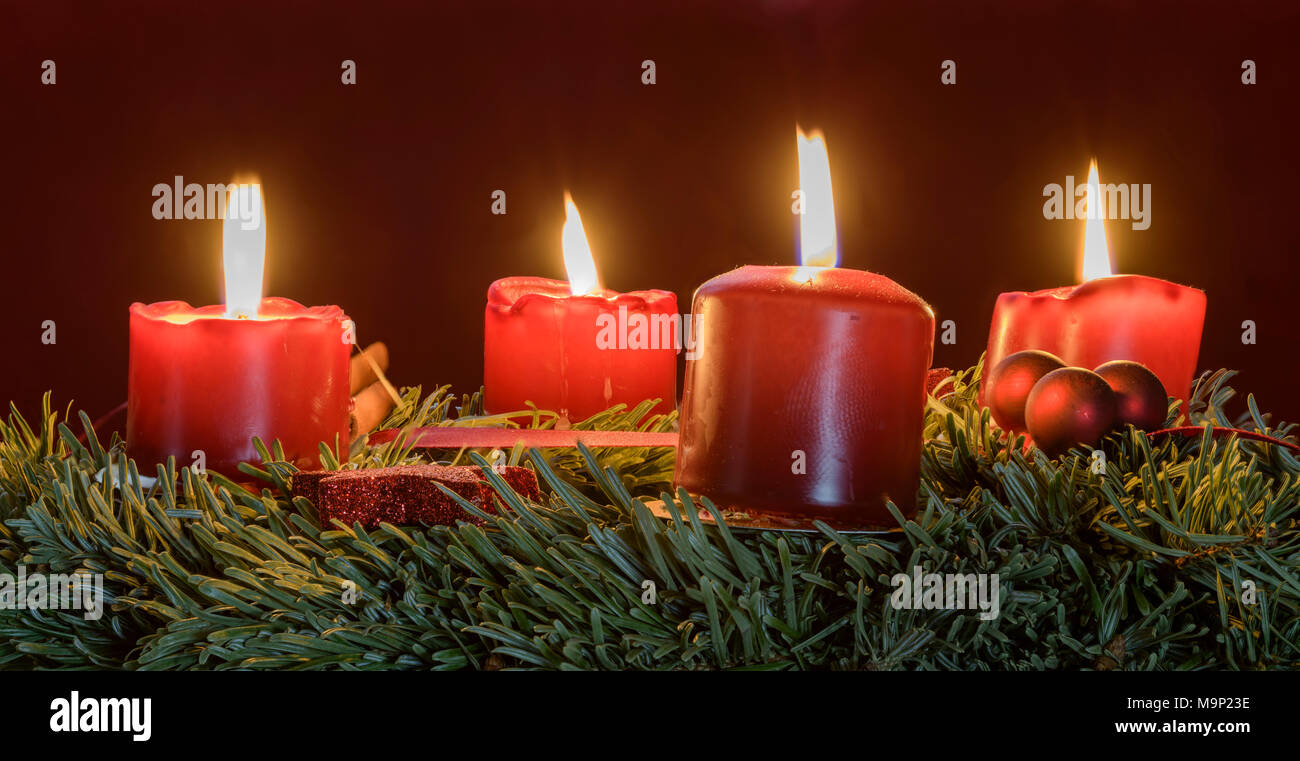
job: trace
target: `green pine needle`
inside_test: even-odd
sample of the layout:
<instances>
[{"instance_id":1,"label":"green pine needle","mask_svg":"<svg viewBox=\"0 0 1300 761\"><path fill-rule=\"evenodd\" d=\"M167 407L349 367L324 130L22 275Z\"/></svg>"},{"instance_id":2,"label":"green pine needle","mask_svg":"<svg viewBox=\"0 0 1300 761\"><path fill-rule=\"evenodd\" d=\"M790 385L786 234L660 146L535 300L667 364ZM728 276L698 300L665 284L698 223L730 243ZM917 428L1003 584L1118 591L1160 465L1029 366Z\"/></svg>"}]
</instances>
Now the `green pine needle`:
<instances>
[{"instance_id":1,"label":"green pine needle","mask_svg":"<svg viewBox=\"0 0 1300 761\"><path fill-rule=\"evenodd\" d=\"M515 449L507 461L536 469L546 497L539 503L524 499L488 470L500 508L482 527L321 527L311 502L285 494L294 470L276 444L259 446L264 463L229 476L262 482L254 492L221 475L140 463L159 482L146 490L118 438L102 443L82 414L83 445L44 398L40 421L32 426L15 409L0 425L0 572L101 573L105 577L106 615L90 622L78 611L0 610L0 668L209 669L1081 669L1280 669L1300 666L1300 462L1285 448L1239 439L1167 437L1153 442L1132 428L1108 437L1106 471L1095 475L1083 450L1055 460L1002 439L976 401L979 366L947 381L927 410L919 513L887 535L846 535L824 526L809 534L744 531L699 520L700 507L722 517L713 504L672 490L672 449ZM974 610L896 610L889 602L892 576L919 567L938 573L998 573L1002 615L984 622ZM455 399L444 386L427 395L412 387L382 427L502 425L503 417L484 415L480 394ZM1233 425L1277 437L1290 435L1293 426L1270 427L1250 397L1242 420L1227 418L1231 373L1221 371L1201 380L1186 425ZM346 453L322 446L325 467L375 467L417 461L424 455L399 442L373 447L358 439ZM669 431L676 416L649 416L649 402L631 410L616 408L574 426L579 429ZM487 466L481 452L448 450L426 453L441 462ZM661 498L675 520L656 519L644 503ZM556 417L537 410L530 425L551 428ZM643 602L646 580L657 590L654 602Z\"/></svg>"}]
</instances>

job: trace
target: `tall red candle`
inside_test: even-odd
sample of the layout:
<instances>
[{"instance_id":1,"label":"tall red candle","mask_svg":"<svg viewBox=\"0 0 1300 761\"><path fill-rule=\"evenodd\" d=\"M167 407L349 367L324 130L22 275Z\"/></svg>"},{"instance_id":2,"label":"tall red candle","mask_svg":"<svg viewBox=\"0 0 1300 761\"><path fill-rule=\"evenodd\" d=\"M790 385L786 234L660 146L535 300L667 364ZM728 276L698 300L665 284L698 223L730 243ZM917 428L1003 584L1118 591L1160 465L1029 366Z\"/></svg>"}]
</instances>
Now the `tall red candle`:
<instances>
[{"instance_id":1,"label":"tall red candle","mask_svg":"<svg viewBox=\"0 0 1300 761\"><path fill-rule=\"evenodd\" d=\"M1207 301L1204 291L1155 278L1137 275L1111 275L1101 203L1086 215L1084 251L1080 273L1083 284L1031 292L1001 293L994 307L985 362L985 375L1009 354L1028 349L1040 349L1056 355L1069 365L1092 369L1110 360L1131 360L1143 364L1160 379L1169 395L1185 401L1190 398L1191 384L1195 375ZM1095 163L1089 171L1088 198L1101 198L1099 176Z\"/></svg>"},{"instance_id":2,"label":"tall red candle","mask_svg":"<svg viewBox=\"0 0 1300 761\"><path fill-rule=\"evenodd\" d=\"M882 526L894 523L884 503L889 499L906 515L915 510L919 478L926 377L932 356L935 317L925 301L883 275L834 267L837 252L828 163L823 139L800 135L800 173L805 208L801 226L801 256L805 267L742 267L709 280L697 290L693 304L697 333L694 355L687 363L675 483L722 506L755 512L819 518L851 526Z\"/></svg>"},{"instance_id":3,"label":"tall red candle","mask_svg":"<svg viewBox=\"0 0 1300 761\"><path fill-rule=\"evenodd\" d=\"M226 304L196 308L180 300L130 306L127 452L146 468L175 455L180 465L200 464L227 475L235 475L239 463L259 459L251 439L260 436L269 446L278 439L287 458L305 469L317 466L319 442L347 447L350 409L349 358L353 332L351 322L338 306L306 307L287 298L260 298L266 242L260 185L232 185L224 219L223 253L226 282Z\"/></svg>"},{"instance_id":4,"label":"tall red candle","mask_svg":"<svg viewBox=\"0 0 1300 761\"><path fill-rule=\"evenodd\" d=\"M528 402L578 421L621 403L634 406L648 399L660 399L653 412L670 413L676 406L676 359L682 329L674 293L658 290L620 293L598 287L593 263L576 209L570 199L564 237L564 251L571 278L569 282L537 277L507 277L491 284L485 313L484 404L490 412L501 413L527 409Z\"/></svg>"},{"instance_id":5,"label":"tall red candle","mask_svg":"<svg viewBox=\"0 0 1300 761\"><path fill-rule=\"evenodd\" d=\"M883 502L889 498L907 515L915 509L919 477L926 376L932 357L934 319L930 308L914 294L883 275L849 269L745 266L704 283L696 292L693 309L699 327L695 359L687 362L676 483L726 506L762 512L817 517L848 524L885 525L891 521Z\"/></svg>"}]
</instances>

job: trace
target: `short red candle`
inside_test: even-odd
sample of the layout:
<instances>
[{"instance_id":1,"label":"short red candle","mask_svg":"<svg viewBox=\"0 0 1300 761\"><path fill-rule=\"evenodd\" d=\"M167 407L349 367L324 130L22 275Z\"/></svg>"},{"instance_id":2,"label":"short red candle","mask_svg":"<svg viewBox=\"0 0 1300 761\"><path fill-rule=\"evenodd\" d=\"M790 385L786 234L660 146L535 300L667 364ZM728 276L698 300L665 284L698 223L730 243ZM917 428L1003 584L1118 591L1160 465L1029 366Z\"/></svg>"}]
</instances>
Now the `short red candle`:
<instances>
[{"instance_id":1,"label":"short red candle","mask_svg":"<svg viewBox=\"0 0 1300 761\"><path fill-rule=\"evenodd\" d=\"M135 304L130 307L130 356L128 390L127 449L144 470L175 455L179 465L190 465L194 450L203 451L207 467L225 475L237 475L237 463L259 460L251 438L260 437L269 445L279 439L288 459L305 468L318 468L318 442L333 446L336 438L346 452L349 435L349 343L344 339L348 318L338 306L307 307L285 298L264 298L255 319L227 318L225 306L192 307L183 301Z\"/></svg>"},{"instance_id":2,"label":"short red candle","mask_svg":"<svg viewBox=\"0 0 1300 761\"><path fill-rule=\"evenodd\" d=\"M1185 401L1190 397L1191 384L1195 374L1206 306L1204 291L1155 278L1137 275L1118 275L1091 279L1079 285L1032 292L1001 293L995 305L985 360L985 374L1007 355L1026 349L1040 349L1056 355L1069 365L1092 369L1110 360L1133 360L1146 366L1162 381L1169 395Z\"/></svg>"},{"instance_id":3,"label":"short red candle","mask_svg":"<svg viewBox=\"0 0 1300 761\"><path fill-rule=\"evenodd\" d=\"M492 413L526 410L529 400L541 409L555 411L577 422L621 402L632 407L647 399L660 399L653 412L670 413L676 405L676 358L680 325L675 294L656 289L621 293L600 288L589 294L572 295L569 282L537 277L509 277L494 282L489 288L485 319L484 405Z\"/></svg>"},{"instance_id":4,"label":"short red candle","mask_svg":"<svg viewBox=\"0 0 1300 761\"><path fill-rule=\"evenodd\" d=\"M1196 370L1207 299L1203 291L1155 278L1137 275L1112 275L1104 223L1108 215L1096 160L1090 163L1088 182L1075 195L1082 193L1078 216L1084 221L1084 242L1080 266L1080 285L1033 292L1001 293L995 305L984 363L985 378L1007 355L1032 348L1053 353L1067 364L1091 370L1110 360L1129 360L1143 364L1160 379L1168 395L1187 402Z\"/></svg>"},{"instance_id":5,"label":"short red candle","mask_svg":"<svg viewBox=\"0 0 1300 761\"><path fill-rule=\"evenodd\" d=\"M698 335L694 360L687 360L676 483L691 492L708 496L721 506L762 512L813 517L854 525L891 525L884 501L889 498L907 515L915 510L919 478L926 377L933 351L934 317L930 307L917 296L883 275L850 269L745 266L709 280L696 291L693 308ZM800 452L807 472L795 473Z\"/></svg>"}]
</instances>

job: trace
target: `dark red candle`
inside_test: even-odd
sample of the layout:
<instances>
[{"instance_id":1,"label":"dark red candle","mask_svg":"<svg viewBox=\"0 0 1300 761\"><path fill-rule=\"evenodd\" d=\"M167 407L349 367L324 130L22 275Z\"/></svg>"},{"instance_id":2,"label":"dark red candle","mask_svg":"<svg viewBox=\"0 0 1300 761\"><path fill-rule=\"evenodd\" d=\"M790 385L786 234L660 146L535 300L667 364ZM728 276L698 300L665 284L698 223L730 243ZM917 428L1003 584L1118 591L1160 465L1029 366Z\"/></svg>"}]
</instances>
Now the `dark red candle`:
<instances>
[{"instance_id":1,"label":"dark red candle","mask_svg":"<svg viewBox=\"0 0 1300 761\"><path fill-rule=\"evenodd\" d=\"M711 279L696 291L693 307L697 334L694 357L687 362L675 483L726 508L827 519L839 525L870 526L893 525L884 501L892 500L905 515L916 510L927 374L932 357L934 326L932 309L917 296L883 275L834 267L837 253L828 163L823 139L799 135L801 187L806 208L801 224L801 260L817 266L789 267L746 266Z\"/></svg>"},{"instance_id":2,"label":"dark red candle","mask_svg":"<svg viewBox=\"0 0 1300 761\"><path fill-rule=\"evenodd\" d=\"M883 502L889 498L906 514L914 510L918 486L926 376L932 357L934 319L930 308L914 294L882 275L850 269L746 266L707 281L696 292L693 309L697 322L696 359L687 361L676 483L726 506L762 512L820 517L851 524L886 525L891 521Z\"/></svg>"}]
</instances>

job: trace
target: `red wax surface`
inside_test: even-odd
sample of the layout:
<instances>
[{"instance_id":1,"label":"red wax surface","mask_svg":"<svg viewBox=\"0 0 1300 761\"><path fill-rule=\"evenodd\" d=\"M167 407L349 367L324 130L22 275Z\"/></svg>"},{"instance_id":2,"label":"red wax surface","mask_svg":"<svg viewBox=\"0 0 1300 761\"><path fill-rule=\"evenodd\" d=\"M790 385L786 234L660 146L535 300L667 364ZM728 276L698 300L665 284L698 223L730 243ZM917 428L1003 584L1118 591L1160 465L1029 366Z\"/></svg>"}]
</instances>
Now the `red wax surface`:
<instances>
[{"instance_id":1,"label":"red wax surface","mask_svg":"<svg viewBox=\"0 0 1300 761\"><path fill-rule=\"evenodd\" d=\"M919 297L882 275L849 269L745 266L709 280L696 291L694 304L698 333L695 359L687 361L676 483L723 506L755 512L817 517L844 525L883 526L894 523L883 505L887 496L906 514L916 511L927 373L933 356L934 314ZM804 454L806 474L794 473L796 449ZM796 272L814 272L811 282L796 280Z\"/></svg>"},{"instance_id":2,"label":"red wax surface","mask_svg":"<svg viewBox=\"0 0 1300 761\"><path fill-rule=\"evenodd\" d=\"M647 399L661 399L653 413L670 413L676 406L676 363L677 343L672 326L678 324L676 296L670 292L655 290L624 293L603 290L596 294L573 296L566 281L534 277L515 277L498 280L490 286L485 316L484 406L495 414L527 409L527 401L579 421L621 402L633 407ZM600 314L610 315L616 327L606 331L607 337L625 335L628 340L611 348L599 348L597 340L601 327L597 321ZM640 323L646 326L641 334L634 330ZM620 322L628 326L625 332L617 327Z\"/></svg>"},{"instance_id":3,"label":"red wax surface","mask_svg":"<svg viewBox=\"0 0 1300 761\"><path fill-rule=\"evenodd\" d=\"M1133 360L1146 366L1160 379L1169 395L1187 401L1197 364L1207 298L1201 290L1142 275L1118 275L1093 279L1079 285L1033 292L1010 292L999 295L993 314L985 362L986 375L1005 356L1026 349L1040 349L1054 354L1070 365L1091 370L1110 360Z\"/></svg>"},{"instance_id":4,"label":"red wax surface","mask_svg":"<svg viewBox=\"0 0 1300 761\"><path fill-rule=\"evenodd\" d=\"M318 467L318 443L325 440L332 448L336 435L345 450L348 443L350 397L349 380L350 345L343 340L346 315L336 305L309 308L286 298L263 298L258 319L227 319L222 305L195 308L181 301L131 305L127 435L128 451L144 472L174 454L178 467L193 464L193 451L203 450L208 468L229 476L237 475L238 462L259 460L251 439L258 435L269 445L278 438L287 458L305 470Z\"/></svg>"}]
</instances>

